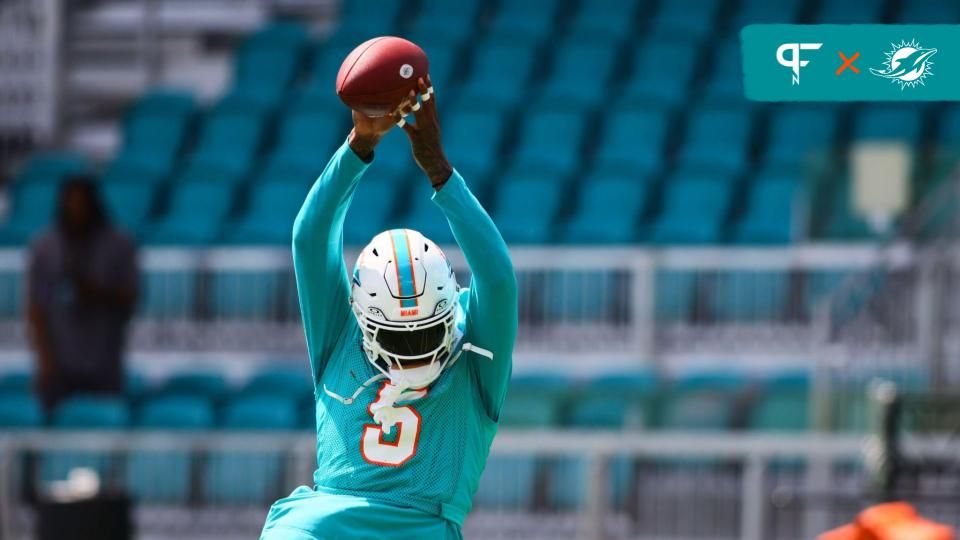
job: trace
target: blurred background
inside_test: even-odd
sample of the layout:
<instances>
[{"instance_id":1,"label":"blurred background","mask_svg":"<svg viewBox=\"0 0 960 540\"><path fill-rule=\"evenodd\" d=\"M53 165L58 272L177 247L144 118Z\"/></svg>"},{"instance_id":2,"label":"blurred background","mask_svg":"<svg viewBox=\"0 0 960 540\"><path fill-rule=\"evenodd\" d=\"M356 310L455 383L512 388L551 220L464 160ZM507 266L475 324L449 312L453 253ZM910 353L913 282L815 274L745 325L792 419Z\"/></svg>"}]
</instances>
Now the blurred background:
<instances>
[{"instance_id":1,"label":"blurred background","mask_svg":"<svg viewBox=\"0 0 960 540\"><path fill-rule=\"evenodd\" d=\"M350 49L374 35L400 34L425 48L437 92L447 152L510 243L520 285L520 325L513 380L495 445L465 531L466 538L807 539L848 521L870 503L901 497L938 521L959 525L960 331L956 256L960 106L944 103L757 104L743 99L738 31L749 23L960 23L960 4L953 0L409 0L5 0L0 3L0 506L0 538L123 538L129 528L141 539L254 538L271 502L310 480L315 463L314 408L289 252L292 222L306 191L349 130L349 114L333 92L337 69ZM445 247L464 285L470 276L398 130L382 141L346 220L347 263L374 234L389 227L416 228ZM114 533L80 533L84 516L117 526ZM98 198L108 221L95 220Z\"/></svg>"}]
</instances>

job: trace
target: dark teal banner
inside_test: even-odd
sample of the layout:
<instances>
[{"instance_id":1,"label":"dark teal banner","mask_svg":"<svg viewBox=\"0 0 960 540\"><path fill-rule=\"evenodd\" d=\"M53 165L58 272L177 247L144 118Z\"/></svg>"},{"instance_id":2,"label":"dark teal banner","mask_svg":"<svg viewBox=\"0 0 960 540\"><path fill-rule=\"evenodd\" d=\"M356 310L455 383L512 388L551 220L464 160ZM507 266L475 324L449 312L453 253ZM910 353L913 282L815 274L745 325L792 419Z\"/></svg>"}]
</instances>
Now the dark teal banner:
<instances>
[{"instance_id":1,"label":"dark teal banner","mask_svg":"<svg viewBox=\"0 0 960 540\"><path fill-rule=\"evenodd\" d=\"M746 26L741 32L741 41L745 92L748 99L764 101L905 101L960 100L960 25L758 25Z\"/></svg>"}]
</instances>

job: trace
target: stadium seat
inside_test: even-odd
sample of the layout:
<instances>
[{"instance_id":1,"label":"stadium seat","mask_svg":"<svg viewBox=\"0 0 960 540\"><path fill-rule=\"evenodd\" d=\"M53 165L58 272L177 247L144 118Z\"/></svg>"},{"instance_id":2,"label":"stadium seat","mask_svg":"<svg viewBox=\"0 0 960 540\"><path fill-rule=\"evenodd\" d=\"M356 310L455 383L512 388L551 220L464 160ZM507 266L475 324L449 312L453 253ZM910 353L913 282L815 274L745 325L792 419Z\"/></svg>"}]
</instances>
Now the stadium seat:
<instances>
[{"instance_id":1,"label":"stadium seat","mask_svg":"<svg viewBox=\"0 0 960 540\"><path fill-rule=\"evenodd\" d=\"M690 91L690 83L693 78L697 52L696 45L689 41L681 41L671 37L654 36L634 46L632 68L620 96L620 108L633 104L649 106L677 106L686 102ZM669 61L670 70L666 70L653 68L664 64Z\"/></svg>"},{"instance_id":2,"label":"stadium seat","mask_svg":"<svg viewBox=\"0 0 960 540\"><path fill-rule=\"evenodd\" d=\"M204 479L204 495L208 502L222 504L261 504L268 503L284 495L283 490L287 488L283 480L283 462L281 454L273 451L249 452L225 449L211 454ZM228 430L259 431L289 430L298 428L298 410L295 401L278 397L256 396L238 398L227 405L224 411L221 426Z\"/></svg>"},{"instance_id":3,"label":"stadium seat","mask_svg":"<svg viewBox=\"0 0 960 540\"><path fill-rule=\"evenodd\" d=\"M87 159L81 155L73 152L64 151L60 152L52 151L33 154L16 176L14 182L20 184L47 183L45 182L58 183L70 175L90 172L90 165Z\"/></svg>"},{"instance_id":4,"label":"stadium seat","mask_svg":"<svg viewBox=\"0 0 960 540\"><path fill-rule=\"evenodd\" d=\"M720 5L720 0L672 0L672 1L659 4L659 8L652 20L652 27L656 32L668 35L688 35L701 38L711 31L717 17Z\"/></svg>"},{"instance_id":5,"label":"stadium seat","mask_svg":"<svg viewBox=\"0 0 960 540\"><path fill-rule=\"evenodd\" d=\"M234 76L231 93L270 107L277 105L297 75L308 38L307 31L303 25L293 22L275 22L259 30L247 38L240 46L235 55Z\"/></svg>"},{"instance_id":6,"label":"stadium seat","mask_svg":"<svg viewBox=\"0 0 960 540\"><path fill-rule=\"evenodd\" d=\"M152 208L157 190L155 185L148 183L124 182L103 182L101 189L101 194L106 208L112 220L126 230L135 235L139 233L146 222Z\"/></svg>"},{"instance_id":7,"label":"stadium seat","mask_svg":"<svg viewBox=\"0 0 960 540\"><path fill-rule=\"evenodd\" d=\"M567 36L573 42L589 40L600 40L617 42L622 41L631 35L634 25L638 8L643 2L636 0L595 0L588 3L581 3L579 9L573 16Z\"/></svg>"},{"instance_id":8,"label":"stadium seat","mask_svg":"<svg viewBox=\"0 0 960 540\"><path fill-rule=\"evenodd\" d=\"M828 105L819 104L815 105L792 105L781 108L772 115L764 160L767 169L787 169L793 172L799 172L806 165L829 154L836 140L838 109Z\"/></svg>"},{"instance_id":9,"label":"stadium seat","mask_svg":"<svg viewBox=\"0 0 960 540\"><path fill-rule=\"evenodd\" d=\"M309 79L299 98L303 105L310 104L330 110L344 106L335 93L337 74L344 59L362 40L340 44L333 42L323 43L316 47L312 55L313 59L309 68ZM343 29L342 25L337 29Z\"/></svg>"},{"instance_id":10,"label":"stadium seat","mask_svg":"<svg viewBox=\"0 0 960 540\"><path fill-rule=\"evenodd\" d=\"M830 207L827 217L824 235L832 240L843 241L858 241L874 239L879 235L873 230L862 215L858 214L854 207L851 191L852 187L848 178L838 178L832 185L827 187Z\"/></svg>"},{"instance_id":11,"label":"stadium seat","mask_svg":"<svg viewBox=\"0 0 960 540\"><path fill-rule=\"evenodd\" d=\"M412 24L409 31L405 33L404 37L417 44L426 52L430 63L429 69L432 82L442 88L447 88L446 84L450 79L452 65L450 61L459 51L459 47L474 34L477 24L477 20L467 12L461 12L458 5L458 10L433 11L420 14ZM435 59L439 59L439 63L435 63ZM470 10L470 4L465 9Z\"/></svg>"},{"instance_id":12,"label":"stadium seat","mask_svg":"<svg viewBox=\"0 0 960 540\"><path fill-rule=\"evenodd\" d=\"M642 429L649 426L653 419L651 412L658 390L658 380L652 372L641 372L634 374L625 374L603 375L590 380L576 392L571 400L566 423L569 427L580 429Z\"/></svg>"},{"instance_id":13,"label":"stadium seat","mask_svg":"<svg viewBox=\"0 0 960 540\"><path fill-rule=\"evenodd\" d=\"M733 398L729 392L706 389L701 390L673 390L666 393L663 400L660 421L660 428L668 430L717 431L724 431L732 427L733 417Z\"/></svg>"},{"instance_id":14,"label":"stadium seat","mask_svg":"<svg viewBox=\"0 0 960 540\"><path fill-rule=\"evenodd\" d=\"M487 39L473 47L475 54L472 64L472 68L461 90L459 104L463 107L482 103L485 110L510 108L526 100L527 82L530 78L534 68L535 48L528 46L501 42L494 39Z\"/></svg>"},{"instance_id":15,"label":"stadium seat","mask_svg":"<svg viewBox=\"0 0 960 540\"><path fill-rule=\"evenodd\" d=\"M126 462L126 486L131 495L140 503L185 503L190 501L193 457L189 452L144 450L131 453ZM136 415L135 424L140 429L187 431L212 429L214 422L214 412L209 402L199 397L163 397L145 402Z\"/></svg>"},{"instance_id":16,"label":"stadium seat","mask_svg":"<svg viewBox=\"0 0 960 540\"><path fill-rule=\"evenodd\" d=\"M505 123L504 115L494 111L477 110L472 107L464 107L455 111L444 120L443 130L445 151L448 157L478 196L484 195L487 182L493 173L500 158L500 150L504 139Z\"/></svg>"},{"instance_id":17,"label":"stadium seat","mask_svg":"<svg viewBox=\"0 0 960 540\"><path fill-rule=\"evenodd\" d=\"M169 270L152 270L141 273L141 278L139 314L149 320L184 320L194 315L194 306L196 299L197 277L193 271L171 269Z\"/></svg>"},{"instance_id":18,"label":"stadium seat","mask_svg":"<svg viewBox=\"0 0 960 540\"><path fill-rule=\"evenodd\" d=\"M761 390L761 394L751 409L748 425L751 430L774 431L790 431L803 432L810 428L809 415L809 381L805 378L798 378L792 381L778 380L768 381Z\"/></svg>"},{"instance_id":19,"label":"stadium seat","mask_svg":"<svg viewBox=\"0 0 960 540\"><path fill-rule=\"evenodd\" d=\"M611 76L616 58L617 49L603 42L568 41L556 51L552 72L544 84L540 98L541 103L567 107L596 107L607 95Z\"/></svg>"},{"instance_id":20,"label":"stadium seat","mask_svg":"<svg viewBox=\"0 0 960 540\"><path fill-rule=\"evenodd\" d=\"M42 428L44 421L44 416L42 408L36 398L28 393L5 393L0 393L0 429L6 430L19 429L33 429Z\"/></svg>"},{"instance_id":21,"label":"stadium seat","mask_svg":"<svg viewBox=\"0 0 960 540\"><path fill-rule=\"evenodd\" d=\"M16 271L12 272L4 272L0 273L0 319L16 319L22 315L25 296L24 292L25 277L23 272ZM0 393L2 393L2 388L0 388Z\"/></svg>"},{"instance_id":22,"label":"stadium seat","mask_svg":"<svg viewBox=\"0 0 960 540\"><path fill-rule=\"evenodd\" d=\"M308 400L313 406L313 385L311 381L311 377L306 369L282 368L269 368L254 374L246 383L240 391L242 396L273 396L291 399L298 403Z\"/></svg>"},{"instance_id":23,"label":"stadium seat","mask_svg":"<svg viewBox=\"0 0 960 540\"><path fill-rule=\"evenodd\" d=\"M738 11L734 14L729 27L732 32L738 32L745 26L751 24L788 24L796 22L803 0L782 0L776 3L771 3L765 0L746 0L741 3Z\"/></svg>"},{"instance_id":24,"label":"stadium seat","mask_svg":"<svg viewBox=\"0 0 960 540\"><path fill-rule=\"evenodd\" d=\"M221 374L206 372L194 372L192 373L176 373L170 376L161 386L156 395L163 397L179 397L198 398L212 402L216 402L226 396L229 390L226 380Z\"/></svg>"},{"instance_id":25,"label":"stadium seat","mask_svg":"<svg viewBox=\"0 0 960 540\"><path fill-rule=\"evenodd\" d=\"M140 98L126 113L123 120L123 146L117 155L106 167L101 179L107 182L130 182L134 183L159 182L171 173L192 122L195 105L190 93L172 90L156 90Z\"/></svg>"},{"instance_id":26,"label":"stadium seat","mask_svg":"<svg viewBox=\"0 0 960 540\"><path fill-rule=\"evenodd\" d=\"M633 173L637 175L651 175L659 172L665 160L669 128L668 115L665 111L655 108L632 108L608 116L601 133L593 168L601 170L614 170Z\"/></svg>"},{"instance_id":27,"label":"stadium seat","mask_svg":"<svg viewBox=\"0 0 960 540\"><path fill-rule=\"evenodd\" d=\"M451 245L455 243L449 224L440 208L432 200L434 190L430 186L422 185L413 189L412 198L406 206L406 213L399 217L397 221L400 227L416 230L442 247Z\"/></svg>"},{"instance_id":28,"label":"stadium seat","mask_svg":"<svg viewBox=\"0 0 960 540\"><path fill-rule=\"evenodd\" d=\"M545 428L559 425L564 399L570 390L571 381L564 376L544 374L545 375L520 375L514 376L508 393L509 398L505 400L499 421L502 426L520 428Z\"/></svg>"},{"instance_id":29,"label":"stadium seat","mask_svg":"<svg viewBox=\"0 0 960 540\"><path fill-rule=\"evenodd\" d=\"M229 183L205 181L193 181L178 184L174 187L167 210L158 221L147 227L145 236L147 241L154 244L176 244L201 245L210 243L219 237L223 223L233 205L234 189Z\"/></svg>"},{"instance_id":30,"label":"stadium seat","mask_svg":"<svg viewBox=\"0 0 960 540\"><path fill-rule=\"evenodd\" d=\"M684 166L709 171L715 174L738 175L746 170L748 163L752 128L750 115L745 109L713 107L699 110L693 113L688 124L686 140L680 154L680 161Z\"/></svg>"},{"instance_id":31,"label":"stadium seat","mask_svg":"<svg viewBox=\"0 0 960 540\"><path fill-rule=\"evenodd\" d=\"M234 178L238 180L243 178L250 168L258 152L264 130L265 120L262 114L255 109L251 110L242 104L224 99L215 109L208 114L201 127L197 146L187 159L189 164L221 168L235 174Z\"/></svg>"},{"instance_id":32,"label":"stadium seat","mask_svg":"<svg viewBox=\"0 0 960 540\"><path fill-rule=\"evenodd\" d=\"M804 215L805 207L801 180L787 176L758 177L751 183L744 214L733 230L733 238L738 244L786 244L799 240L800 217Z\"/></svg>"},{"instance_id":33,"label":"stadium seat","mask_svg":"<svg viewBox=\"0 0 960 540\"><path fill-rule=\"evenodd\" d=\"M789 279L784 271L766 271L738 270L720 272L713 284L713 313L720 321L731 322L773 322L784 319L787 302Z\"/></svg>"},{"instance_id":34,"label":"stadium seat","mask_svg":"<svg viewBox=\"0 0 960 540\"><path fill-rule=\"evenodd\" d=\"M741 47L738 40L728 40L716 48L712 65L712 74L705 83L703 93L705 101L712 103L724 103L733 104L742 103L744 98Z\"/></svg>"},{"instance_id":35,"label":"stadium seat","mask_svg":"<svg viewBox=\"0 0 960 540\"><path fill-rule=\"evenodd\" d=\"M648 179L624 174L593 174L585 180L576 199L577 203L572 215L566 223L563 238L566 242L589 244L627 244L637 240L636 235L637 226L644 211L652 197L654 186Z\"/></svg>"},{"instance_id":36,"label":"stadium seat","mask_svg":"<svg viewBox=\"0 0 960 540\"><path fill-rule=\"evenodd\" d=\"M911 145L917 144L923 135L923 109L915 105L898 105L873 104L863 106L857 117L854 138L858 140L887 140L902 141Z\"/></svg>"},{"instance_id":37,"label":"stadium seat","mask_svg":"<svg viewBox=\"0 0 960 540\"><path fill-rule=\"evenodd\" d=\"M323 166L332 154L344 141L349 131L343 128L343 121L349 118L349 111L341 105L317 109L313 106L308 105L300 107L292 107L281 123L272 156L278 161L305 163L309 161L318 165L317 175L321 171Z\"/></svg>"},{"instance_id":38,"label":"stadium seat","mask_svg":"<svg viewBox=\"0 0 960 540\"><path fill-rule=\"evenodd\" d=\"M33 373L25 371L11 371L3 374L0 378L0 395L9 395L30 394L33 390Z\"/></svg>"},{"instance_id":39,"label":"stadium seat","mask_svg":"<svg viewBox=\"0 0 960 540\"><path fill-rule=\"evenodd\" d=\"M53 411L51 423L54 428L65 430L119 430L130 426L130 412L126 403L120 398L91 395L71 397L59 404ZM101 482L105 489L110 489L116 479L111 473L117 465L117 456L101 452L85 451L57 450L42 453L40 467L41 479L46 482L65 479L72 469L80 467L93 469L101 478Z\"/></svg>"},{"instance_id":40,"label":"stadium seat","mask_svg":"<svg viewBox=\"0 0 960 540\"><path fill-rule=\"evenodd\" d=\"M499 508L515 510L532 508L535 494L535 483L537 475L537 462L533 457L525 456L516 456L494 455L488 458L476 492L473 499L473 503L477 508L486 509L495 509Z\"/></svg>"},{"instance_id":41,"label":"stadium seat","mask_svg":"<svg viewBox=\"0 0 960 540\"><path fill-rule=\"evenodd\" d=\"M733 183L714 174L707 176L681 173L666 181L662 212L653 225L649 239L656 244L717 244L723 236L723 228L733 197Z\"/></svg>"},{"instance_id":42,"label":"stadium seat","mask_svg":"<svg viewBox=\"0 0 960 540\"><path fill-rule=\"evenodd\" d=\"M513 2L501 3L487 30L489 34L505 40L528 43L537 43L547 38L553 30L553 26L560 6L560 0L537 0L535 1Z\"/></svg>"},{"instance_id":43,"label":"stadium seat","mask_svg":"<svg viewBox=\"0 0 960 540\"><path fill-rule=\"evenodd\" d=\"M505 240L509 243L543 243L552 241L553 225L562 203L564 184L563 179L555 175L529 173L531 174L514 173L500 179L492 216ZM535 201L537 211L530 211L530 205Z\"/></svg>"},{"instance_id":44,"label":"stadium seat","mask_svg":"<svg viewBox=\"0 0 960 540\"><path fill-rule=\"evenodd\" d=\"M381 180L371 172L369 177L365 176L358 185L351 205L346 217L344 227L344 241L347 245L358 246L364 246L377 234L389 228L396 223L392 218L399 201L397 199L402 196L408 191L422 192L415 190L401 189L397 182ZM428 180L422 179L421 181L424 185Z\"/></svg>"},{"instance_id":45,"label":"stadium seat","mask_svg":"<svg viewBox=\"0 0 960 540\"><path fill-rule=\"evenodd\" d=\"M10 215L6 222L0 226L0 244L9 245L23 245L34 235L51 222L54 216L56 202L58 197L59 185L54 182L31 181L29 182L17 182L12 188L12 201Z\"/></svg>"},{"instance_id":46,"label":"stadium seat","mask_svg":"<svg viewBox=\"0 0 960 540\"><path fill-rule=\"evenodd\" d=\"M528 114L522 127L513 158L512 166L544 173L552 173L558 175L570 175L578 168L583 153L582 148L585 141L586 123L585 115L566 110L538 110Z\"/></svg>"},{"instance_id":47,"label":"stadium seat","mask_svg":"<svg viewBox=\"0 0 960 540\"><path fill-rule=\"evenodd\" d=\"M960 5L951 0L912 0L900 4L900 10L896 18L896 22L902 24L955 24L960 22Z\"/></svg>"},{"instance_id":48,"label":"stadium seat","mask_svg":"<svg viewBox=\"0 0 960 540\"><path fill-rule=\"evenodd\" d=\"M941 145L949 149L955 149L960 148L960 107L954 105L946 109L943 114L939 115L939 141Z\"/></svg>"},{"instance_id":49,"label":"stadium seat","mask_svg":"<svg viewBox=\"0 0 960 540\"><path fill-rule=\"evenodd\" d=\"M224 240L231 244L242 245L279 245L288 246L292 240L292 233L294 221L309 189L303 179L292 179L287 181L274 181L257 183L251 187L248 198L249 206L238 220L228 223L224 228Z\"/></svg>"},{"instance_id":50,"label":"stadium seat","mask_svg":"<svg viewBox=\"0 0 960 540\"><path fill-rule=\"evenodd\" d=\"M339 15L339 21L333 32L322 44L326 46L347 46L351 49L362 42L372 38L384 35L397 35L397 29L396 24L404 3L400 0L361 0L359 1L343 3ZM377 17L371 17L370 13L376 13ZM345 58L346 54L339 58Z\"/></svg>"},{"instance_id":51,"label":"stadium seat","mask_svg":"<svg viewBox=\"0 0 960 540\"><path fill-rule=\"evenodd\" d=\"M303 198L319 176L333 152L323 154L314 151L308 154L298 152L280 153L274 153L268 156L264 164L251 183L251 185L277 183L300 183Z\"/></svg>"},{"instance_id":52,"label":"stadium seat","mask_svg":"<svg viewBox=\"0 0 960 540\"><path fill-rule=\"evenodd\" d=\"M655 275L654 298L654 310L656 320L661 323L674 323L687 321L694 314L697 295L697 273L690 271L659 269Z\"/></svg>"},{"instance_id":53,"label":"stadium seat","mask_svg":"<svg viewBox=\"0 0 960 540\"><path fill-rule=\"evenodd\" d=\"M816 18L815 22L821 24L858 24L881 23L885 2L881 0L864 0L855 4L840 2L824 2L821 6Z\"/></svg>"}]
</instances>

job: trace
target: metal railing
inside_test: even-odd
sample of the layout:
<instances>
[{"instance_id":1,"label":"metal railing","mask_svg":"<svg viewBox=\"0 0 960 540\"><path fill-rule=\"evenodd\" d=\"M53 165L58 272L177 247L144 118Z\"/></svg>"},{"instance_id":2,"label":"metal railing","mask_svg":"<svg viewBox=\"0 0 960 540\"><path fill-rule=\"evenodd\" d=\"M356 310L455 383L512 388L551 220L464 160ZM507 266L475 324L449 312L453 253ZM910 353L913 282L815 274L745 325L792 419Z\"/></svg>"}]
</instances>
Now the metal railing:
<instances>
[{"instance_id":1,"label":"metal railing","mask_svg":"<svg viewBox=\"0 0 960 540\"><path fill-rule=\"evenodd\" d=\"M466 538L572 538L590 540L630 538L780 540L808 539L853 517L871 498L861 465L866 439L852 436L655 433L502 430L495 440L474 509L464 528ZM4 540L27 537L34 515L24 495L43 491L43 481L57 478L51 461L72 459L101 472L105 488L129 492L140 498L135 515L140 537L217 538L254 537L260 530L268 505L300 484L311 484L316 440L313 434L300 432L242 433L130 432L7 432L0 437L0 521ZM914 453L956 460L958 444L912 438L906 446ZM919 502L922 512L959 525L960 513L933 501ZM237 497L235 482L215 486L238 467L243 467L245 483L256 491L246 499ZM172 482L179 473L190 482L183 491L163 491L157 481ZM525 481L523 471L534 472L534 481Z\"/></svg>"}]
</instances>

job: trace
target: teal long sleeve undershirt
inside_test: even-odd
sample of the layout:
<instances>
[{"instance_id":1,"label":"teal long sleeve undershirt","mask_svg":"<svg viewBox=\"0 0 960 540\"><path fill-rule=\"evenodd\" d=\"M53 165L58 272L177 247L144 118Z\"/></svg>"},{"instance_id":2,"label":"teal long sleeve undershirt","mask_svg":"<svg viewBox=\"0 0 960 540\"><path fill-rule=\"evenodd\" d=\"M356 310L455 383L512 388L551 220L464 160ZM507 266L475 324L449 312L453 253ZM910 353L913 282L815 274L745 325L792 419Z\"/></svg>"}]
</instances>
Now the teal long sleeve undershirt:
<instances>
[{"instance_id":1,"label":"teal long sleeve undershirt","mask_svg":"<svg viewBox=\"0 0 960 540\"><path fill-rule=\"evenodd\" d=\"M343 258L343 224L359 180L369 165L358 157L345 142L335 153L309 192L294 224L293 237L293 256L300 305L307 345L314 381L318 381L339 339L353 321L349 308L350 284ZM473 275L469 289L462 292L467 296L464 340L494 353L493 361L478 355L467 355L480 383L480 392L487 414L496 420L503 402L512 367L512 353L517 331L517 287L513 268L506 245L492 220L469 190L459 173L455 170L444 186L433 195L433 200L444 214Z\"/></svg>"}]
</instances>

